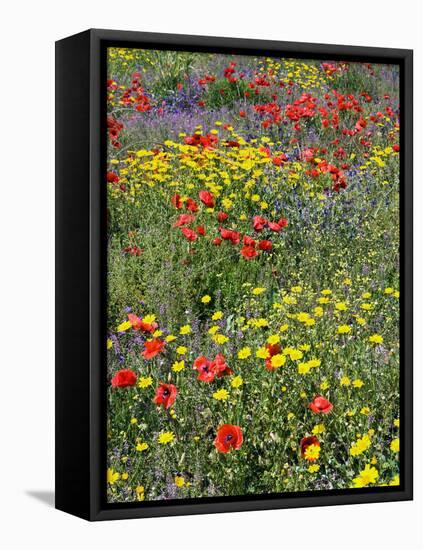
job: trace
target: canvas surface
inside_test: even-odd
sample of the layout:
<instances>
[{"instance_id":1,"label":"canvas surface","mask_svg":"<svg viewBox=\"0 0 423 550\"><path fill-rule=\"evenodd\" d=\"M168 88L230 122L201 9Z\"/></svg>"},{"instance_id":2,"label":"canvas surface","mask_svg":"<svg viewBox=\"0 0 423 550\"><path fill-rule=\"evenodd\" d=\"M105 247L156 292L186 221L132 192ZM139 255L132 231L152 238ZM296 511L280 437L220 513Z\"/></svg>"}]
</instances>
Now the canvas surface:
<instances>
[{"instance_id":1,"label":"canvas surface","mask_svg":"<svg viewBox=\"0 0 423 550\"><path fill-rule=\"evenodd\" d=\"M112 48L108 52L107 111L108 153L107 163L108 253L108 448L107 496L109 502L133 502L359 488L399 484L399 68L391 65Z\"/></svg>"}]
</instances>

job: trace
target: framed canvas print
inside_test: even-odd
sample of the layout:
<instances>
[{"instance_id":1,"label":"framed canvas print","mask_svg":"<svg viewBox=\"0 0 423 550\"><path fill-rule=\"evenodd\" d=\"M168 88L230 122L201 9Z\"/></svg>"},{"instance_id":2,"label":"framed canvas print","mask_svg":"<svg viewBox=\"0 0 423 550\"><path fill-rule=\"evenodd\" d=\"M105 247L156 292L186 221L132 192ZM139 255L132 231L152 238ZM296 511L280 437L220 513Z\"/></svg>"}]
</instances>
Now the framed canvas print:
<instances>
[{"instance_id":1,"label":"framed canvas print","mask_svg":"<svg viewBox=\"0 0 423 550\"><path fill-rule=\"evenodd\" d=\"M405 50L95 30L89 30L56 43L56 508L92 520L406 500L412 498L412 51Z\"/></svg>"}]
</instances>

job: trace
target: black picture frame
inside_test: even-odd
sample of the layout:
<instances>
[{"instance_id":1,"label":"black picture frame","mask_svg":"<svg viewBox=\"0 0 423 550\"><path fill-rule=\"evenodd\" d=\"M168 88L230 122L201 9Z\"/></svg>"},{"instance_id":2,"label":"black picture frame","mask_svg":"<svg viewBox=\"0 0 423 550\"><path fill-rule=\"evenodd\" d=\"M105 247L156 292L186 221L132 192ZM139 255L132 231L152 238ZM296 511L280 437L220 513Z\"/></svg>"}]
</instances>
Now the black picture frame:
<instances>
[{"instance_id":1,"label":"black picture frame","mask_svg":"<svg viewBox=\"0 0 423 550\"><path fill-rule=\"evenodd\" d=\"M410 500L412 496L413 463L412 452L413 417L412 368L412 298L413 294L412 255L413 210L412 205L413 121L413 50L271 41L91 29L56 42L56 385L56 508L88 520L100 520L331 505ZM400 272L401 446L400 461L401 473L399 486L227 498L208 498L195 500L142 502L134 504L107 504L105 497L106 446L105 415L106 396L105 357L106 317L104 312L106 281L106 260L105 233L106 213L104 177L106 164L105 97L106 60L105 49L110 45L131 47L325 59L400 64L401 142L400 169L401 182L400 211Z\"/></svg>"}]
</instances>

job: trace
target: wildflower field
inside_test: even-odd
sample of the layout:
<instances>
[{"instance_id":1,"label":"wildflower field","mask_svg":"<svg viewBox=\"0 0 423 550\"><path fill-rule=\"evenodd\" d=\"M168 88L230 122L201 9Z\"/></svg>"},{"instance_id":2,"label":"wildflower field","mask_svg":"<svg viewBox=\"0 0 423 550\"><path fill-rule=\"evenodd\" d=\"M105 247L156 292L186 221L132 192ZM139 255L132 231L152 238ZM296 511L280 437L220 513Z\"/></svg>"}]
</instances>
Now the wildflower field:
<instances>
[{"instance_id":1,"label":"wildflower field","mask_svg":"<svg viewBox=\"0 0 423 550\"><path fill-rule=\"evenodd\" d=\"M107 92L108 169L107 176L108 316L107 365L108 396L107 495L109 503L265 494L399 485L399 68L391 65L114 48L109 48Z\"/></svg>"}]
</instances>

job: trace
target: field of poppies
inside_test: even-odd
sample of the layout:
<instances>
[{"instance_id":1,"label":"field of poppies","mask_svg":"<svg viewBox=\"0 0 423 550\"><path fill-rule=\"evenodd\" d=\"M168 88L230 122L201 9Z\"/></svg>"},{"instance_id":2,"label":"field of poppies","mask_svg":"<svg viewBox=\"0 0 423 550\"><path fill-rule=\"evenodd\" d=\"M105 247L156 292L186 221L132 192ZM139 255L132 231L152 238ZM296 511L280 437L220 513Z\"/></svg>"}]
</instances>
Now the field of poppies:
<instances>
[{"instance_id":1,"label":"field of poppies","mask_svg":"<svg viewBox=\"0 0 423 550\"><path fill-rule=\"evenodd\" d=\"M399 485L399 67L356 63L112 48L108 49L108 161L107 182L108 232L108 402L107 493L109 503L262 494Z\"/></svg>"}]
</instances>

